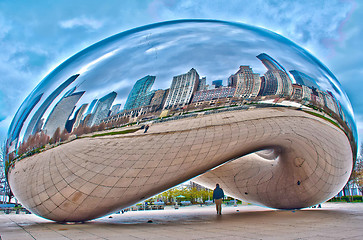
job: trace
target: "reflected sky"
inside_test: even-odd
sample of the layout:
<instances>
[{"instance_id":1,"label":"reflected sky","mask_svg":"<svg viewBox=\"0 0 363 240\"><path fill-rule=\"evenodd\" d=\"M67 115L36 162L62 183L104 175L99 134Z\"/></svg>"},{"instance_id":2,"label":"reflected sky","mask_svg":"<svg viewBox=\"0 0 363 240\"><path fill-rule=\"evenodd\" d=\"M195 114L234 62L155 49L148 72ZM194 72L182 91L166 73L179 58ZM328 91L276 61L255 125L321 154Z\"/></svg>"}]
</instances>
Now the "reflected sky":
<instances>
[{"instance_id":1,"label":"reflected sky","mask_svg":"<svg viewBox=\"0 0 363 240\"><path fill-rule=\"evenodd\" d=\"M25 132L26 128L37 109L54 90L74 74L81 74L78 78L67 87L53 102L44 114L45 118L68 89L77 87L77 92L82 91L86 92L76 105L76 110L83 104L102 97L113 91L118 92L114 104L125 104L128 95L136 81L147 75L157 76L152 89L156 90L169 88L173 77L188 72L191 68L195 68L201 76L206 76L208 85L214 80L222 79L225 86L229 76L237 71L240 65L249 65L255 73L262 75L266 72L266 68L256 56L262 53L267 53L282 65L287 71L296 70L304 73L315 79L321 91L330 91L340 103L355 134L356 129L353 119L352 108L347 97L334 75L318 60L306 51L295 44L279 35L266 30L242 24L219 21L199 20L180 20L149 25L137 28L118 34L99 42L76 54L53 70L31 93L23 103L16 114L9 129L8 136L11 141L21 139ZM29 110L29 105L37 101L37 106ZM41 100L37 99L41 95Z\"/></svg>"}]
</instances>

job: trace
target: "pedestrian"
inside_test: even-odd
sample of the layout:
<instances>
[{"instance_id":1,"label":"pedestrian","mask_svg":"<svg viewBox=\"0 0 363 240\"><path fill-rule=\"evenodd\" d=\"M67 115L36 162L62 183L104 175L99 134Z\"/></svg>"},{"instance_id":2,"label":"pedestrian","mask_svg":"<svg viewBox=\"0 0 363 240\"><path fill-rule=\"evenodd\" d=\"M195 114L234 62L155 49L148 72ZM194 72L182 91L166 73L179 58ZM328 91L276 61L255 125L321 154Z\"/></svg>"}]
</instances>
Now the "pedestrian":
<instances>
[{"instance_id":1,"label":"pedestrian","mask_svg":"<svg viewBox=\"0 0 363 240\"><path fill-rule=\"evenodd\" d=\"M144 133L146 133L148 131L149 127L149 125L146 125L145 128Z\"/></svg>"},{"instance_id":2,"label":"pedestrian","mask_svg":"<svg viewBox=\"0 0 363 240\"><path fill-rule=\"evenodd\" d=\"M221 211L222 209L221 204L222 206L222 201L224 198L224 193L222 187L221 189L219 185L217 182L216 187L213 192L213 202L215 202L216 206L216 208L217 214L221 215Z\"/></svg>"}]
</instances>

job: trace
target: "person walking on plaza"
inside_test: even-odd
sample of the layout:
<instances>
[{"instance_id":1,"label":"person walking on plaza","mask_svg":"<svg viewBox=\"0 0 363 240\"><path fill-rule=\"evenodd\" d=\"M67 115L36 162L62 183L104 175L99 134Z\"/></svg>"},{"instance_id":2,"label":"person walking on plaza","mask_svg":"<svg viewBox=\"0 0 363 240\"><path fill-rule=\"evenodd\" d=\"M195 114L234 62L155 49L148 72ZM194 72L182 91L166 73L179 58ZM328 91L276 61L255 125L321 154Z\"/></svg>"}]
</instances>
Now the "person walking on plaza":
<instances>
[{"instance_id":1,"label":"person walking on plaza","mask_svg":"<svg viewBox=\"0 0 363 240\"><path fill-rule=\"evenodd\" d=\"M219 185L217 182L216 187L213 192L213 202L215 202L216 206L216 208L217 214L221 215L222 206L221 208L223 197L224 199L224 193L222 187L221 189Z\"/></svg>"}]
</instances>

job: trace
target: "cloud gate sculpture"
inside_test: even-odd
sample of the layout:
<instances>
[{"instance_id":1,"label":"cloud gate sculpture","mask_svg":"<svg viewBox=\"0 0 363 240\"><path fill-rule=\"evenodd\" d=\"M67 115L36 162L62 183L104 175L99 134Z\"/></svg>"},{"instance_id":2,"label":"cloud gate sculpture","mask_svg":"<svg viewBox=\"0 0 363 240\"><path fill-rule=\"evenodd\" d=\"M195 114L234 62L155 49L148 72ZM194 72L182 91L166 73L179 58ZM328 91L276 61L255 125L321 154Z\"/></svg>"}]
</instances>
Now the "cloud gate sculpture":
<instances>
[{"instance_id":1,"label":"cloud gate sculpture","mask_svg":"<svg viewBox=\"0 0 363 240\"><path fill-rule=\"evenodd\" d=\"M190 179L211 189L218 181L229 196L269 207L283 209L297 209L311 206L335 196L349 179L356 156L356 129L352 109L348 99L334 75L317 59L297 45L275 33L243 24L206 20L181 20L154 24L126 31L94 44L65 61L44 78L25 100L14 117L9 129L6 150L7 155L6 174L12 192L21 203L32 212L45 218L57 221L84 221L103 216L141 201Z\"/></svg>"}]
</instances>

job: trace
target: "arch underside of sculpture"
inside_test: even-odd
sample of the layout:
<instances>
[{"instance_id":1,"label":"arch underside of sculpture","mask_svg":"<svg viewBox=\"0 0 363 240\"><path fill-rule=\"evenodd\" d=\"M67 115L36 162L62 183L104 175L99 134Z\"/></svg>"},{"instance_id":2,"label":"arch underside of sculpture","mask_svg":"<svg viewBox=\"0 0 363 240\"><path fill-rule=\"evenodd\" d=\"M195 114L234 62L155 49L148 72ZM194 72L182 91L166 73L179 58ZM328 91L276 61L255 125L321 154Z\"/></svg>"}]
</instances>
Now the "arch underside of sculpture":
<instances>
[{"instance_id":1,"label":"arch underside of sculpture","mask_svg":"<svg viewBox=\"0 0 363 240\"><path fill-rule=\"evenodd\" d=\"M17 162L9 172L9 182L12 190L22 204L32 212L46 218L58 221L84 221L103 216L141 201L190 179L211 189L218 182L228 195L236 198L274 208L285 209L292 209L308 207L329 199L340 191L350 176L353 164L351 147L347 137L340 128L324 119L302 111L285 108L252 109L247 110L219 112L212 114L205 114L176 120L154 123L146 134L142 131L126 134L94 137L88 136L71 141Z\"/></svg>"}]
</instances>

